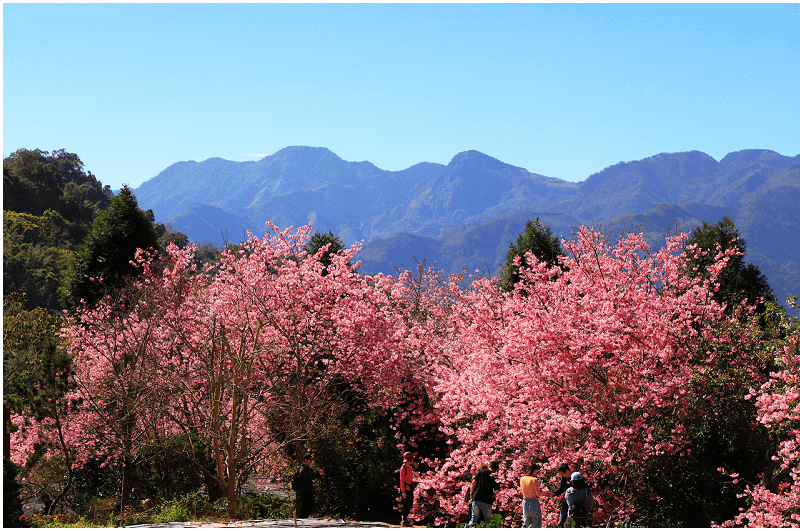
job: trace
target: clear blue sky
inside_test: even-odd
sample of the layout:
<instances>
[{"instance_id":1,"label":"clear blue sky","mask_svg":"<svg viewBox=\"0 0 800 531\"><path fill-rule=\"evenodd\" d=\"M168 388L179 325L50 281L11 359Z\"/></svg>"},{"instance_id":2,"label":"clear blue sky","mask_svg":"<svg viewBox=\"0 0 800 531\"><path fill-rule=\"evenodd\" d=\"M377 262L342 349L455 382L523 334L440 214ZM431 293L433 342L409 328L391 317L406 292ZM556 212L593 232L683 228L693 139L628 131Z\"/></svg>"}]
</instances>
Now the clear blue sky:
<instances>
[{"instance_id":1,"label":"clear blue sky","mask_svg":"<svg viewBox=\"0 0 800 531\"><path fill-rule=\"evenodd\" d=\"M3 4L3 157L19 148L74 151L104 184L138 186L174 162L219 157L231 160L256 160L289 145L324 146L349 162L367 160L384 169L399 170L423 161L446 163L459 152L473 149L537 173L577 182L618 161L636 160L662 152L702 150L718 160L727 153L746 148L767 148L792 157L800 152L800 7L788 4L56 4Z\"/></svg>"}]
</instances>

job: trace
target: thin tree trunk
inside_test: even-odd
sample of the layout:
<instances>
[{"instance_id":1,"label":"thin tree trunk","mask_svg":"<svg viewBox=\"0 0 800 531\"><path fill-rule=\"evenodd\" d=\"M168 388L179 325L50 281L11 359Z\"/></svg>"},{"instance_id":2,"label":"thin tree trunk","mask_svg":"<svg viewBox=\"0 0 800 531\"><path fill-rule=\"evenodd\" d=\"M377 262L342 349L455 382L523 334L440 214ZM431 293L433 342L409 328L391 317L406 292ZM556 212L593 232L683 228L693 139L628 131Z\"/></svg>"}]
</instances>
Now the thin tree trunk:
<instances>
[{"instance_id":1,"label":"thin tree trunk","mask_svg":"<svg viewBox=\"0 0 800 531\"><path fill-rule=\"evenodd\" d=\"M56 423L57 431L63 454L64 454L68 477L67 483L63 488L49 508L49 515L52 515L55 511L57 506L62 503L66 496L66 494L72 486L74 474L72 467L72 461L66 443L64 439L62 427L60 419L56 419Z\"/></svg>"},{"instance_id":2,"label":"thin tree trunk","mask_svg":"<svg viewBox=\"0 0 800 531\"><path fill-rule=\"evenodd\" d=\"M9 427L10 421L10 411L4 404L3 409L3 419L4 429L3 433L4 457L10 460L10 446L11 448Z\"/></svg>"},{"instance_id":3,"label":"thin tree trunk","mask_svg":"<svg viewBox=\"0 0 800 531\"><path fill-rule=\"evenodd\" d=\"M125 455L123 458L121 489L120 502L120 512L129 504L129 498L131 479L133 468L129 455Z\"/></svg>"}]
</instances>

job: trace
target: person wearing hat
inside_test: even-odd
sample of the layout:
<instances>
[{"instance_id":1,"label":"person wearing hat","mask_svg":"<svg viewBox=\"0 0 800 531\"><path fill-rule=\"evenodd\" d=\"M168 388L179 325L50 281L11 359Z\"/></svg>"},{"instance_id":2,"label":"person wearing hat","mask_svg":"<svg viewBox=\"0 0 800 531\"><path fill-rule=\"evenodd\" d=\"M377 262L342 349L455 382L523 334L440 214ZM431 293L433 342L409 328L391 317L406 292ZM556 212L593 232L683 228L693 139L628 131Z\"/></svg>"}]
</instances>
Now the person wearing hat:
<instances>
[{"instance_id":1,"label":"person wearing hat","mask_svg":"<svg viewBox=\"0 0 800 531\"><path fill-rule=\"evenodd\" d=\"M401 522L401 526L409 525L408 516L413 505L414 497L414 488L417 484L414 482L413 463L413 455L410 451L403 454L403 464L400 469L400 488L402 499Z\"/></svg>"},{"instance_id":2,"label":"person wearing hat","mask_svg":"<svg viewBox=\"0 0 800 531\"><path fill-rule=\"evenodd\" d=\"M576 527L586 527L590 519L590 514L593 501L591 493L582 474L576 471L571 474L571 485L567 490L565 494L565 498L568 508L568 516L572 517Z\"/></svg>"},{"instance_id":3,"label":"person wearing hat","mask_svg":"<svg viewBox=\"0 0 800 531\"><path fill-rule=\"evenodd\" d=\"M312 460L312 455L308 452L304 457L297 474L298 479L295 483L293 480L293 488L296 492L296 509L298 518L309 518L315 509L315 489L313 480L325 474L322 468L317 472L311 468Z\"/></svg>"}]
</instances>

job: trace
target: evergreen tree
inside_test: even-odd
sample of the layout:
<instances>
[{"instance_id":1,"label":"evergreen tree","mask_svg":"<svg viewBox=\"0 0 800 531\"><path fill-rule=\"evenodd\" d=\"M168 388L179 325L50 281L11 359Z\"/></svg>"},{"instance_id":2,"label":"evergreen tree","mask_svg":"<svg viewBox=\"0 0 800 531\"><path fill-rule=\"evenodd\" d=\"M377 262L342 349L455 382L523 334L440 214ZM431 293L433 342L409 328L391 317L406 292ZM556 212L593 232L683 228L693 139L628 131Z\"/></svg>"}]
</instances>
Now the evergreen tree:
<instances>
[{"instance_id":1,"label":"evergreen tree","mask_svg":"<svg viewBox=\"0 0 800 531\"><path fill-rule=\"evenodd\" d=\"M19 520L23 513L22 502L20 498L21 487L17 479L20 468L10 460L4 457L3 466L3 528L9 528L20 527L20 522Z\"/></svg>"},{"instance_id":2,"label":"evergreen tree","mask_svg":"<svg viewBox=\"0 0 800 531\"><path fill-rule=\"evenodd\" d=\"M105 295L113 292L123 286L126 279L137 272L131 264L137 249L157 249L159 244L158 236L152 222L144 212L138 208L138 203L130 188L125 184L119 194L105 210L95 219L89 232L70 263L63 293L64 306L71 310L79 306L82 300L91 307Z\"/></svg>"},{"instance_id":3,"label":"evergreen tree","mask_svg":"<svg viewBox=\"0 0 800 531\"><path fill-rule=\"evenodd\" d=\"M516 283L521 280L520 267L529 267L530 265L524 255L529 251L541 261L545 262L550 267L559 264L558 257L565 255L558 238L552 235L550 225L542 223L538 217L534 220L528 220L524 230L519 234L516 243L510 243L501 277L501 288L505 291L511 291ZM514 260L518 255L520 259L520 265L515 265Z\"/></svg>"},{"instance_id":4,"label":"evergreen tree","mask_svg":"<svg viewBox=\"0 0 800 531\"><path fill-rule=\"evenodd\" d=\"M329 245L328 249L323 253L319 260L324 265L323 275L327 275L327 269L332 262L332 257L337 254L341 253L344 249L343 241L329 230L327 234L316 231L308 241L305 247L305 251L312 256L325 246Z\"/></svg>"},{"instance_id":5,"label":"evergreen tree","mask_svg":"<svg viewBox=\"0 0 800 531\"><path fill-rule=\"evenodd\" d=\"M745 265L744 256L747 250L746 243L740 236L733 221L727 216L712 226L705 221L702 226L697 226L685 245L695 245L705 253L696 254L688 263L686 273L692 276L708 276L707 267L712 264L717 253L736 247L742 254L732 256L719 278L720 287L713 297L718 301L728 303L727 313L746 299L749 304L755 304L762 296L767 301L775 302L776 298L766 278L756 266L751 263ZM764 307L763 303L758 303L757 313L763 313Z\"/></svg>"}]
</instances>

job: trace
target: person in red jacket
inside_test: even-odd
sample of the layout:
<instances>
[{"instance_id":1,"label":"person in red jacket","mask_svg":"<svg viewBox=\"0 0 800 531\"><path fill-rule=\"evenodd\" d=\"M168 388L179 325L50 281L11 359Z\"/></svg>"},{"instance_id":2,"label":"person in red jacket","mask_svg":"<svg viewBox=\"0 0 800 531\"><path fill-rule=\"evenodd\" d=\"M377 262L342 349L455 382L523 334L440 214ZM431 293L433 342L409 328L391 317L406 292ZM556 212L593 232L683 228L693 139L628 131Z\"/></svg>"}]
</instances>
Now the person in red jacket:
<instances>
[{"instance_id":1,"label":"person in red jacket","mask_svg":"<svg viewBox=\"0 0 800 531\"><path fill-rule=\"evenodd\" d=\"M410 525L408 518L410 512L413 505L414 495L414 488L416 484L414 481L413 462L413 454L410 452L404 452L403 457L404 461L399 473L400 477L400 488L402 499L401 526L405 526Z\"/></svg>"}]
</instances>

